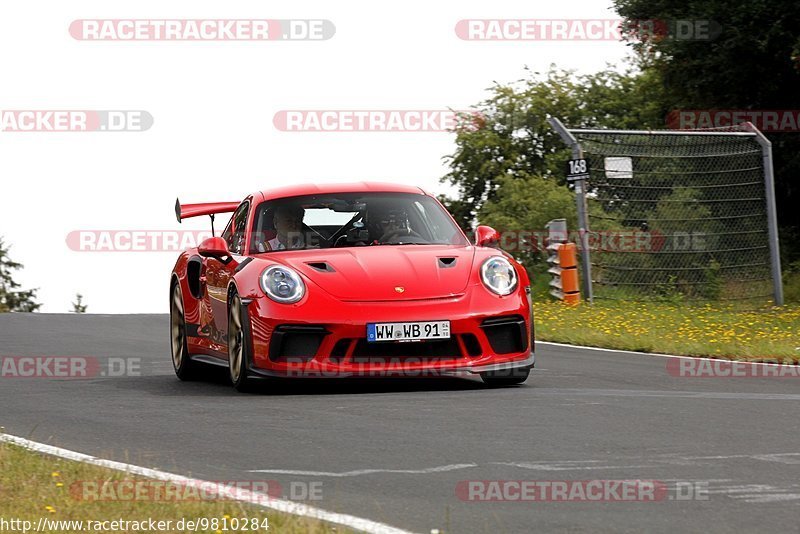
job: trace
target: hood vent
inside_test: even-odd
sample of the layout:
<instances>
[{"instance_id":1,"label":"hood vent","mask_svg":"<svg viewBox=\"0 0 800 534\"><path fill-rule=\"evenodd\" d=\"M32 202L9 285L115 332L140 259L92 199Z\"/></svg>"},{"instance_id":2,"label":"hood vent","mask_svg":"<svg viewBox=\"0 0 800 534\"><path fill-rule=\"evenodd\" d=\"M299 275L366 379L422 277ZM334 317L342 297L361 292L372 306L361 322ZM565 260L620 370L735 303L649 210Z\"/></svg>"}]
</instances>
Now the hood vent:
<instances>
[{"instance_id":1,"label":"hood vent","mask_svg":"<svg viewBox=\"0 0 800 534\"><path fill-rule=\"evenodd\" d=\"M438 264L440 268L450 268L455 267L457 262L457 258L453 257L438 257Z\"/></svg>"},{"instance_id":2,"label":"hood vent","mask_svg":"<svg viewBox=\"0 0 800 534\"><path fill-rule=\"evenodd\" d=\"M305 263L317 271L324 272L335 272L332 266L326 262L323 261L319 262L307 262Z\"/></svg>"}]
</instances>

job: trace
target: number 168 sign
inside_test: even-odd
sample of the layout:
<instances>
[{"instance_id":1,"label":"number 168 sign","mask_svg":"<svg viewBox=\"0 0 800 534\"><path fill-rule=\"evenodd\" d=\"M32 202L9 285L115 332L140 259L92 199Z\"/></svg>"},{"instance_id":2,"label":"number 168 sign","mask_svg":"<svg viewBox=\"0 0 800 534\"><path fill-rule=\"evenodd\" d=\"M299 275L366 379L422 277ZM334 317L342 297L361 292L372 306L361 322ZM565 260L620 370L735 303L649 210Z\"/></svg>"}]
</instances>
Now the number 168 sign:
<instances>
[{"instance_id":1,"label":"number 168 sign","mask_svg":"<svg viewBox=\"0 0 800 534\"><path fill-rule=\"evenodd\" d=\"M582 159L572 159L567 161L566 176L566 181L571 182L578 180L584 180L590 178L588 163L586 159L580 158Z\"/></svg>"}]
</instances>

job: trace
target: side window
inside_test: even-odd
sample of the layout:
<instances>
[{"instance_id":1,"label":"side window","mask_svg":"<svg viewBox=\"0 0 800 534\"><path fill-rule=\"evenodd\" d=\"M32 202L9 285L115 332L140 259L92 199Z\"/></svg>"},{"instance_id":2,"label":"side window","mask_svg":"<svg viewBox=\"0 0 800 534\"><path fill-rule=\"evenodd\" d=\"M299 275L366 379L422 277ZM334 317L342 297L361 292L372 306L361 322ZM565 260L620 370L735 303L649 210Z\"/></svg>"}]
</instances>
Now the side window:
<instances>
[{"instance_id":1,"label":"side window","mask_svg":"<svg viewBox=\"0 0 800 534\"><path fill-rule=\"evenodd\" d=\"M234 216L231 216L231 218L227 224L221 236L225 240L228 245L230 251L230 247L232 240L233 222Z\"/></svg>"},{"instance_id":2,"label":"side window","mask_svg":"<svg viewBox=\"0 0 800 534\"><path fill-rule=\"evenodd\" d=\"M230 251L235 254L242 254L244 249L246 230L246 225L249 208L249 202L244 202L234 213L230 222L223 233L222 237L226 242Z\"/></svg>"}]
</instances>

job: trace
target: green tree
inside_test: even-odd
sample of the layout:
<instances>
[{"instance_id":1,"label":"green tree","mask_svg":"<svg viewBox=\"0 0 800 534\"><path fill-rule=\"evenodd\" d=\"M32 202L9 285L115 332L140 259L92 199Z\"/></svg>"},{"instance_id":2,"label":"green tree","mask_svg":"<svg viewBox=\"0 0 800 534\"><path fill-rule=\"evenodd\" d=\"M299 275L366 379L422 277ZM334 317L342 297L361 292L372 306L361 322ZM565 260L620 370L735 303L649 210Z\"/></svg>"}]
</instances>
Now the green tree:
<instances>
[{"instance_id":1,"label":"green tree","mask_svg":"<svg viewBox=\"0 0 800 534\"><path fill-rule=\"evenodd\" d=\"M538 176L521 176L515 179L506 176L499 179L498 187L503 190L504 195L491 199L484 203L478 215L480 221L497 229L542 231L550 220L558 218L566 218L570 228L576 227L576 205L574 195L569 189L553 180Z\"/></svg>"},{"instance_id":2,"label":"green tree","mask_svg":"<svg viewBox=\"0 0 800 534\"><path fill-rule=\"evenodd\" d=\"M709 109L799 110L800 105L800 3L796 0L615 0L615 6L619 14L630 21L639 20L708 20L719 26L720 34L712 40L678 39L673 36L644 42L630 41L638 55L638 62L645 75L652 75L663 79L663 90L658 98L672 109ZM779 220L787 235L796 234L800 228L800 211L795 208L800 200L800 183L796 178L800 173L800 133L767 133L773 145ZM800 258L800 247L796 243L787 249L786 263Z\"/></svg>"},{"instance_id":3,"label":"green tree","mask_svg":"<svg viewBox=\"0 0 800 534\"><path fill-rule=\"evenodd\" d=\"M569 228L576 228L577 215L574 194L565 186L558 183L554 180L538 176L521 175L517 178L501 177L498 181L498 189L503 193L485 202L478 213L478 218L482 224L490 225L505 235L501 244L503 249L511 253L530 268L541 259L545 236L545 226L551 219L566 218Z\"/></svg>"},{"instance_id":4,"label":"green tree","mask_svg":"<svg viewBox=\"0 0 800 534\"><path fill-rule=\"evenodd\" d=\"M490 89L491 97L477 105L475 116L463 122L456 132L456 151L445 157L451 171L441 180L457 187L458 198L441 198L464 230L471 230L484 203L501 198L500 187L513 183L505 179L526 179L532 177L542 177L564 185L563 163L569 157L569 150L547 122L549 116L557 117L570 127L649 128L662 124L665 111L659 96L664 86L653 72L641 75L631 72L621 73L611 70L589 75L580 75L553 67L546 73L531 72L528 78L506 85L497 84Z\"/></svg>"},{"instance_id":5,"label":"green tree","mask_svg":"<svg viewBox=\"0 0 800 534\"><path fill-rule=\"evenodd\" d=\"M21 269L23 265L11 260L8 254L9 249L0 237L0 312L33 312L39 309L41 305L35 302L36 293L37 289L25 290L19 290L20 284L15 281L12 276L12 272Z\"/></svg>"}]
</instances>

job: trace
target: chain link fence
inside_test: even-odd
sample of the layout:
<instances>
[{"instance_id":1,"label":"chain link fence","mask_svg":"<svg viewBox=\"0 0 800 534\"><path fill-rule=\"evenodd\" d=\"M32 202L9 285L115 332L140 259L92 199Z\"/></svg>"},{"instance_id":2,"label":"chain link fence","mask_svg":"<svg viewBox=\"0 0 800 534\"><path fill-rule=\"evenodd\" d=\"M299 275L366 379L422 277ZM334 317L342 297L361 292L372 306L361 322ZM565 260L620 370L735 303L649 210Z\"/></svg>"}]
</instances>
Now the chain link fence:
<instances>
[{"instance_id":1,"label":"chain link fence","mask_svg":"<svg viewBox=\"0 0 800 534\"><path fill-rule=\"evenodd\" d=\"M584 275L591 283L584 286L590 298L635 300L666 299L781 301L780 274L775 223L770 146L764 137L751 126L711 131L659 131L567 130L557 121L550 121L572 147L574 158L586 158L589 168L589 178L576 184L584 234L582 246Z\"/></svg>"}]
</instances>

